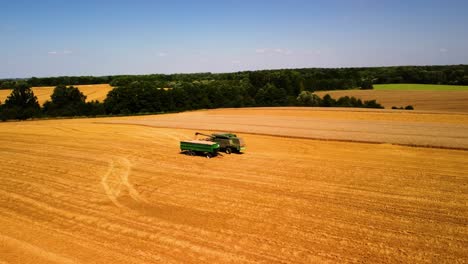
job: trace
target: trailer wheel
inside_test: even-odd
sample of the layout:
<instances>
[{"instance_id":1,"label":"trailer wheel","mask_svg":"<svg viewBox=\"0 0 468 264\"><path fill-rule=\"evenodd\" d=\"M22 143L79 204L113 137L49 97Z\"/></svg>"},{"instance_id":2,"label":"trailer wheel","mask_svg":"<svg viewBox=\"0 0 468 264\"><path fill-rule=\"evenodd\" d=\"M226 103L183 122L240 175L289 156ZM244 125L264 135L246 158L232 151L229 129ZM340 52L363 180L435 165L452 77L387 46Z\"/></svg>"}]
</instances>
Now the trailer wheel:
<instances>
[{"instance_id":1,"label":"trailer wheel","mask_svg":"<svg viewBox=\"0 0 468 264\"><path fill-rule=\"evenodd\" d=\"M229 148L226 148L225 153L227 154L231 154L232 152L231 148L227 147Z\"/></svg>"},{"instance_id":2,"label":"trailer wheel","mask_svg":"<svg viewBox=\"0 0 468 264\"><path fill-rule=\"evenodd\" d=\"M212 154L210 153L206 153L206 158L210 159L211 157L212 159Z\"/></svg>"}]
</instances>

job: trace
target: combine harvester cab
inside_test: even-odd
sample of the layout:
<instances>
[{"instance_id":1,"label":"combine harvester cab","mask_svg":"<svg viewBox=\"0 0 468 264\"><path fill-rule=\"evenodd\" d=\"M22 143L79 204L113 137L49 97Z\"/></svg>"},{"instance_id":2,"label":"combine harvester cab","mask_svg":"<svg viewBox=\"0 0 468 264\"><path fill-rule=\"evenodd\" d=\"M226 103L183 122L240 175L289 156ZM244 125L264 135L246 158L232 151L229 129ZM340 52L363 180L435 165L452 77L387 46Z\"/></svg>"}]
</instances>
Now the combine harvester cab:
<instances>
[{"instance_id":1,"label":"combine harvester cab","mask_svg":"<svg viewBox=\"0 0 468 264\"><path fill-rule=\"evenodd\" d=\"M230 154L233 152L237 153L241 153L245 151L246 147L245 143L243 139L238 137L237 136L236 134L228 133L217 133L209 135L197 132L195 135L200 135L207 136L207 140L218 143L220 147L219 149L220 151L224 151L225 153Z\"/></svg>"},{"instance_id":2,"label":"combine harvester cab","mask_svg":"<svg viewBox=\"0 0 468 264\"><path fill-rule=\"evenodd\" d=\"M196 140L190 140L188 141L181 141L180 143L180 147L181 151L188 155L194 156L195 155L202 155L208 158L211 158L217 155L220 148L220 147L219 143L210 141Z\"/></svg>"}]
</instances>

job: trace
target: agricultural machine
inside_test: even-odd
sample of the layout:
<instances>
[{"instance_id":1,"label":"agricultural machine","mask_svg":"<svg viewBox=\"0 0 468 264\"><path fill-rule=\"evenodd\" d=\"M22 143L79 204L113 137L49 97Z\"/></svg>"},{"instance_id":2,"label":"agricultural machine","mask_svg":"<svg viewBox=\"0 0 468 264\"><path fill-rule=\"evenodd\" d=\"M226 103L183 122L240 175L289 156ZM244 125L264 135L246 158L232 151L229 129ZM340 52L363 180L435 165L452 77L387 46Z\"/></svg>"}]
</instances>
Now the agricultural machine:
<instances>
[{"instance_id":1,"label":"agricultural machine","mask_svg":"<svg viewBox=\"0 0 468 264\"><path fill-rule=\"evenodd\" d=\"M217 155L219 150L220 146L218 143L209 141L197 140L191 140L189 141L181 141L180 143L180 147L181 151L186 153L187 154L192 156L197 155L203 155L207 157L208 158L210 158Z\"/></svg>"},{"instance_id":2,"label":"agricultural machine","mask_svg":"<svg viewBox=\"0 0 468 264\"><path fill-rule=\"evenodd\" d=\"M209 135L197 132L195 135L196 136L200 135L208 137L201 140L195 139L197 140L180 141L180 147L181 151L189 155L203 155L209 158L217 155L219 151L223 151L228 154L230 154L233 152L240 153L245 150L245 144L242 138L238 138L237 135L229 133L223 133L213 134Z\"/></svg>"},{"instance_id":3,"label":"agricultural machine","mask_svg":"<svg viewBox=\"0 0 468 264\"><path fill-rule=\"evenodd\" d=\"M195 134L196 136L200 135L208 137L204 140L208 141L217 142L220 146L220 151L224 151L225 153L230 154L233 152L240 153L244 151L245 151L245 144L242 138L238 138L236 134L228 133L217 133L209 135L197 132Z\"/></svg>"}]
</instances>

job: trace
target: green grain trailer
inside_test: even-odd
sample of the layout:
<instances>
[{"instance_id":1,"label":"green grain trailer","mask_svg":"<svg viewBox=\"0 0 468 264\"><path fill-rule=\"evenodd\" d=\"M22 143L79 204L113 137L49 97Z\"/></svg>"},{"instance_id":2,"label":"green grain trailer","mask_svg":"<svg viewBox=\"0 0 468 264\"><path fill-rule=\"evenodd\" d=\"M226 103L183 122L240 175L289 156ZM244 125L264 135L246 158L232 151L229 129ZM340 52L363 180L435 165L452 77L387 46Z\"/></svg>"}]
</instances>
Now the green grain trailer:
<instances>
[{"instance_id":1,"label":"green grain trailer","mask_svg":"<svg viewBox=\"0 0 468 264\"><path fill-rule=\"evenodd\" d=\"M216 156L220 147L219 143L210 141L194 140L192 140L188 141L181 141L180 144L180 150L188 155L203 155L209 158Z\"/></svg>"}]
</instances>

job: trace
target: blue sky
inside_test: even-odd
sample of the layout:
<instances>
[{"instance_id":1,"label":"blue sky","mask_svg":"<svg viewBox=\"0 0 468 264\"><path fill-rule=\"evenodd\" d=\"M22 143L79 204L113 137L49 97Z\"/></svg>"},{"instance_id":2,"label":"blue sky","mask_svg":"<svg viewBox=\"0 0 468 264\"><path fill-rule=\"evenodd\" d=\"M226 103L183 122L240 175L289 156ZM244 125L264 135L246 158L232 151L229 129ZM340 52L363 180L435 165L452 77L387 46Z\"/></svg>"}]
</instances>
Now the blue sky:
<instances>
[{"instance_id":1,"label":"blue sky","mask_svg":"<svg viewBox=\"0 0 468 264\"><path fill-rule=\"evenodd\" d=\"M348 67L401 65L468 64L468 1L425 1L317 0L266 1L262 0L213 1L209 0L189 1L176 0L166 1L109 1L68 0L45 1L0 0L0 78L43 76L137 74L188 72L225 72L260 69L314 67Z\"/></svg>"}]
</instances>

